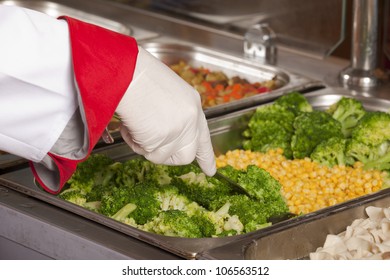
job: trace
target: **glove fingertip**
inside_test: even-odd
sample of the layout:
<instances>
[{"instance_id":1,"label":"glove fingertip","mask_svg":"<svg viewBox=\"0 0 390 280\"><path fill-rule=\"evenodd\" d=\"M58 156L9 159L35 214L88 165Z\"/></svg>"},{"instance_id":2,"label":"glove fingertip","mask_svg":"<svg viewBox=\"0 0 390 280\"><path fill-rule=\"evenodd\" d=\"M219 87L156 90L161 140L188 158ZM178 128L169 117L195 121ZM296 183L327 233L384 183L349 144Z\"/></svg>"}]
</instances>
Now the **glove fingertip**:
<instances>
[{"instance_id":1,"label":"glove fingertip","mask_svg":"<svg viewBox=\"0 0 390 280\"><path fill-rule=\"evenodd\" d=\"M207 176L214 176L216 172L216 163L214 157L211 158L207 160L197 158L197 163L198 161L199 166L202 170Z\"/></svg>"},{"instance_id":2,"label":"glove fingertip","mask_svg":"<svg viewBox=\"0 0 390 280\"><path fill-rule=\"evenodd\" d=\"M139 145L134 142L130 134L125 126L121 125L120 129L120 133L123 139L128 146L136 153L140 155L145 155L146 153L146 151L139 146Z\"/></svg>"}]
</instances>

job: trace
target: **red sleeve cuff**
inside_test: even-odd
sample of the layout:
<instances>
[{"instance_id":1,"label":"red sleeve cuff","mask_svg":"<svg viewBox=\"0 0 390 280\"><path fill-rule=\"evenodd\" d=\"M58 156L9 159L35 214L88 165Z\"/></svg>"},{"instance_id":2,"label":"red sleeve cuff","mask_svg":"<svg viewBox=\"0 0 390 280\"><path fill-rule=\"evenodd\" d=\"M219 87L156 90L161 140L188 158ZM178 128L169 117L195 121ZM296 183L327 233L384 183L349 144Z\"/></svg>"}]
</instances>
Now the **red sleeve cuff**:
<instances>
[{"instance_id":1,"label":"red sleeve cuff","mask_svg":"<svg viewBox=\"0 0 390 280\"><path fill-rule=\"evenodd\" d=\"M64 16L59 19L65 19L69 27L73 67L75 79L79 93L80 107L81 112L86 122L88 134L88 152L85 158L78 160L69 159L56 155L48 154L57 168L59 173L57 186L49 186L45 183L44 176L31 164L34 175L43 188L54 194L59 193L66 182L72 175L76 169L79 162L85 160L92 150L100 138L103 131L112 117L118 104L129 86L133 77L138 51L138 47L134 38L68 17Z\"/></svg>"}]
</instances>

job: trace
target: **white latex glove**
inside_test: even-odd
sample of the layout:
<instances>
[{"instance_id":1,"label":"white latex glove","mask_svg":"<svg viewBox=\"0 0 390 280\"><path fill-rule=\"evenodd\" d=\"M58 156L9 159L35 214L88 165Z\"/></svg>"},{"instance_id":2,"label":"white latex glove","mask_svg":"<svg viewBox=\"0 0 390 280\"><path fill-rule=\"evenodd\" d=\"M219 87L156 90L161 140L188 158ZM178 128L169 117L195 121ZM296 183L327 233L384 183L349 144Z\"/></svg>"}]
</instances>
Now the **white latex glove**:
<instances>
[{"instance_id":1,"label":"white latex glove","mask_svg":"<svg viewBox=\"0 0 390 280\"><path fill-rule=\"evenodd\" d=\"M215 174L216 168L215 160L206 119L201 106L199 94L167 66L140 47L133 79L128 89L117 108L117 112L122 121L121 134L126 143L137 153L142 155L147 159L157 164L178 165L191 163L195 158L205 174L211 176Z\"/></svg>"}]
</instances>

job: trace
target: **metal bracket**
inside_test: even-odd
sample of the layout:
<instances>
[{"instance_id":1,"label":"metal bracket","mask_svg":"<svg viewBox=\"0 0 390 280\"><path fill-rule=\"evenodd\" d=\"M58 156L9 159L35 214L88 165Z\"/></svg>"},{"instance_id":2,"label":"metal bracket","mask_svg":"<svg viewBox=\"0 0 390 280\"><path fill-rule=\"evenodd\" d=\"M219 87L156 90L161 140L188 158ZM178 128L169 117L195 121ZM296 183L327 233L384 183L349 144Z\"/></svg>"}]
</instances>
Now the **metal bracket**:
<instances>
[{"instance_id":1,"label":"metal bracket","mask_svg":"<svg viewBox=\"0 0 390 280\"><path fill-rule=\"evenodd\" d=\"M269 64L275 64L277 59L276 36L274 32L267 23L262 23L251 26L245 34L244 39L244 53L246 57L260 61Z\"/></svg>"}]
</instances>

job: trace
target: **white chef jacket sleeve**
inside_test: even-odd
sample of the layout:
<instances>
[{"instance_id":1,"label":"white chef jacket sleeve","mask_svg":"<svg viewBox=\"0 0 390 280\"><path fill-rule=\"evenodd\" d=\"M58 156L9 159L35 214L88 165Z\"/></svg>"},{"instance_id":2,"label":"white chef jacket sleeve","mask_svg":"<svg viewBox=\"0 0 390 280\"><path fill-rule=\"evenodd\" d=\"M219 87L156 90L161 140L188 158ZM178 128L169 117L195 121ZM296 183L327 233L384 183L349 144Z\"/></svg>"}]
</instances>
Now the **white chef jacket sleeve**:
<instances>
[{"instance_id":1,"label":"white chef jacket sleeve","mask_svg":"<svg viewBox=\"0 0 390 280\"><path fill-rule=\"evenodd\" d=\"M41 161L54 145L71 119L74 119L78 111L77 93L73 77L68 29L66 21L58 20L41 13L17 7L0 5L0 36L1 40L0 49L0 150L14 154L35 162Z\"/></svg>"}]
</instances>

